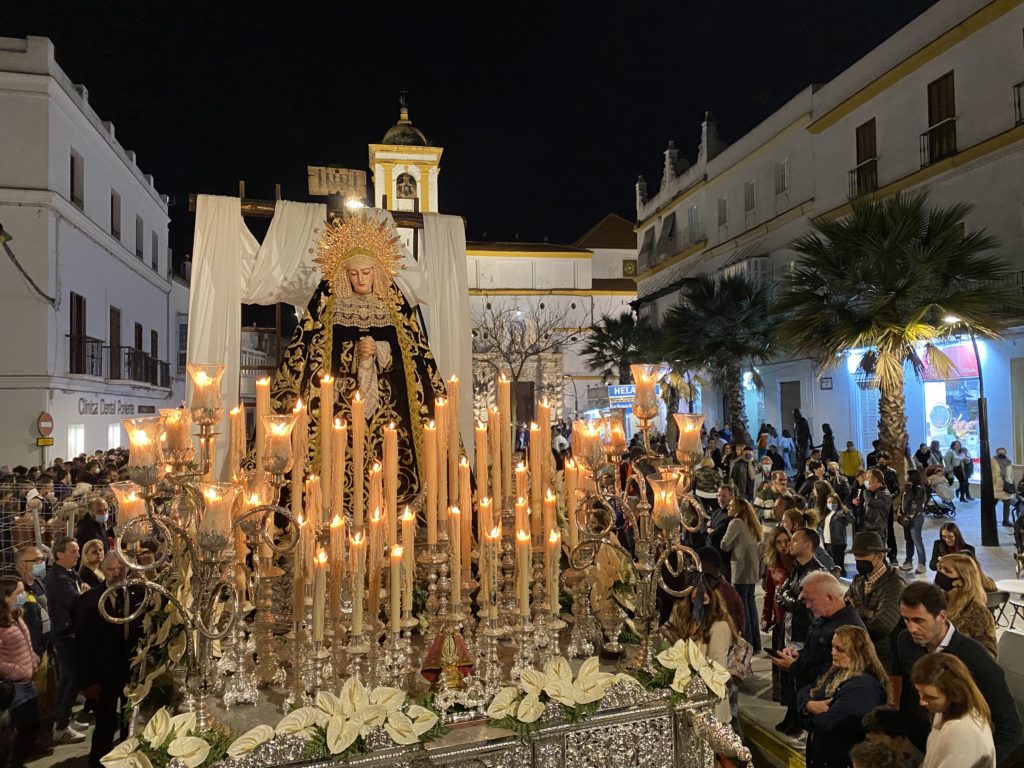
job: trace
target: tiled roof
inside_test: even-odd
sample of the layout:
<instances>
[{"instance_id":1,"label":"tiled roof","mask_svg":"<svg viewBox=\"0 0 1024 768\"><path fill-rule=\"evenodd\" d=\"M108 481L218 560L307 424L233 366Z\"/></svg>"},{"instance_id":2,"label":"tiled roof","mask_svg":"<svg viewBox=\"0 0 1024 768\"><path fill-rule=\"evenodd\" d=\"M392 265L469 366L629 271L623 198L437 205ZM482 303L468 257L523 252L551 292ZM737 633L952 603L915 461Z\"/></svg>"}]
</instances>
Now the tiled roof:
<instances>
[{"instance_id":1,"label":"tiled roof","mask_svg":"<svg viewBox=\"0 0 1024 768\"><path fill-rule=\"evenodd\" d=\"M609 213L576 241L575 245L591 249L600 248L637 250L637 239L633 223L614 213Z\"/></svg>"}]
</instances>

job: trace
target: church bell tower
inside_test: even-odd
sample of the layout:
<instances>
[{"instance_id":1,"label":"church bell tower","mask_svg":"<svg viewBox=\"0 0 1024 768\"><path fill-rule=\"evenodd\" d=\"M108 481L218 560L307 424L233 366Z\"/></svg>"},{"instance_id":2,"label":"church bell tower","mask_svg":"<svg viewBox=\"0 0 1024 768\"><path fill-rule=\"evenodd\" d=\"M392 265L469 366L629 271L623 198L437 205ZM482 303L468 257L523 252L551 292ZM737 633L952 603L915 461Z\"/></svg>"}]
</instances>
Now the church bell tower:
<instances>
[{"instance_id":1,"label":"church bell tower","mask_svg":"<svg viewBox=\"0 0 1024 768\"><path fill-rule=\"evenodd\" d=\"M412 125L404 92L400 99L400 112L398 122L387 131L380 143L369 145L369 164L373 180L375 207L396 211L438 212L438 178L440 170L441 147L432 146L422 131Z\"/></svg>"}]
</instances>

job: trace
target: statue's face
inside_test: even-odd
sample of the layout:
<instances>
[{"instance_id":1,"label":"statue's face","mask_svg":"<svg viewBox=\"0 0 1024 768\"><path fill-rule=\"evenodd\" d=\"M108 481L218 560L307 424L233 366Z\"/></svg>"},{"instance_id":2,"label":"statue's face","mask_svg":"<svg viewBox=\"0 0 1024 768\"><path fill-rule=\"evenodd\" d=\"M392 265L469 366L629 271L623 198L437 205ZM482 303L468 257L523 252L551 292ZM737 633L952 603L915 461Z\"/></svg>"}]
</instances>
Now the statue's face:
<instances>
[{"instance_id":1,"label":"statue's face","mask_svg":"<svg viewBox=\"0 0 1024 768\"><path fill-rule=\"evenodd\" d=\"M366 265L353 265L347 268L347 274L354 294L364 295L369 294L373 291L374 277L374 270L372 266Z\"/></svg>"}]
</instances>

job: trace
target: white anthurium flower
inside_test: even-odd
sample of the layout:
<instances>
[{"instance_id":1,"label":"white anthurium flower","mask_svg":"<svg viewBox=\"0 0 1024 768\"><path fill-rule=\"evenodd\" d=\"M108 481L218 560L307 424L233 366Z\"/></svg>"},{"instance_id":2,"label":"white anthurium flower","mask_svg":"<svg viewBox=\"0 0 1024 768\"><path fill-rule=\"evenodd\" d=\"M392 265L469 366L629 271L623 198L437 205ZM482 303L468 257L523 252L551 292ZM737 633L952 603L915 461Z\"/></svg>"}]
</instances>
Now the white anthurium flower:
<instances>
[{"instance_id":1,"label":"white anthurium flower","mask_svg":"<svg viewBox=\"0 0 1024 768\"><path fill-rule=\"evenodd\" d=\"M101 759L101 763L108 768L153 768L147 756L139 751L140 741L134 737L119 744L110 752Z\"/></svg>"},{"instance_id":2,"label":"white anthurium flower","mask_svg":"<svg viewBox=\"0 0 1024 768\"><path fill-rule=\"evenodd\" d=\"M689 665L677 667L673 679L670 685L671 689L679 693L685 693L686 686L692 677L692 672Z\"/></svg>"},{"instance_id":3,"label":"white anthurium flower","mask_svg":"<svg viewBox=\"0 0 1024 768\"><path fill-rule=\"evenodd\" d=\"M198 768L208 757L211 747L204 739L193 736L179 736L170 743L167 750L169 755L179 759L189 768Z\"/></svg>"},{"instance_id":4,"label":"white anthurium flower","mask_svg":"<svg viewBox=\"0 0 1024 768\"><path fill-rule=\"evenodd\" d=\"M538 694L542 691L547 681L547 676L545 673L535 669L528 669L523 671L521 676L520 687L527 695Z\"/></svg>"},{"instance_id":5,"label":"white anthurium flower","mask_svg":"<svg viewBox=\"0 0 1024 768\"><path fill-rule=\"evenodd\" d=\"M555 680L572 681L572 675L571 666L566 658L558 656L547 661L543 670L548 682Z\"/></svg>"},{"instance_id":6,"label":"white anthurium flower","mask_svg":"<svg viewBox=\"0 0 1024 768\"><path fill-rule=\"evenodd\" d=\"M163 745L168 737L172 732L171 717L166 707L161 707L151 718L144 729L142 736L145 741L151 748L157 749Z\"/></svg>"},{"instance_id":7,"label":"white anthurium flower","mask_svg":"<svg viewBox=\"0 0 1024 768\"><path fill-rule=\"evenodd\" d=\"M435 726L438 720L438 716L430 710L419 705L414 704L408 707L406 711L407 716L411 719L414 728L420 736L429 731Z\"/></svg>"},{"instance_id":8,"label":"white anthurium flower","mask_svg":"<svg viewBox=\"0 0 1024 768\"><path fill-rule=\"evenodd\" d=\"M519 692L516 687L505 687L500 690L491 701L486 713L488 717L495 720L499 720L510 715L515 715Z\"/></svg>"},{"instance_id":9,"label":"white anthurium flower","mask_svg":"<svg viewBox=\"0 0 1024 768\"><path fill-rule=\"evenodd\" d=\"M227 754L232 758L238 760L251 752L264 743L273 738L275 734L274 730L270 725L262 724L251 729L234 741L227 749Z\"/></svg>"},{"instance_id":10,"label":"white anthurium flower","mask_svg":"<svg viewBox=\"0 0 1024 768\"><path fill-rule=\"evenodd\" d=\"M706 665L699 670L700 676L708 687L719 699L723 699L726 694L727 685L730 679L730 675L727 669L717 662L713 662Z\"/></svg>"},{"instance_id":11,"label":"white anthurium flower","mask_svg":"<svg viewBox=\"0 0 1024 768\"><path fill-rule=\"evenodd\" d=\"M389 715L400 710L404 704L406 696L405 692L397 688L384 686L376 688L370 693L369 699L371 705L382 705L386 711L387 715Z\"/></svg>"},{"instance_id":12,"label":"white anthurium flower","mask_svg":"<svg viewBox=\"0 0 1024 768\"><path fill-rule=\"evenodd\" d=\"M539 719L544 712L545 706L540 700L540 692L527 695L519 704L516 714L516 718L523 723L532 723Z\"/></svg>"},{"instance_id":13,"label":"white anthurium flower","mask_svg":"<svg viewBox=\"0 0 1024 768\"><path fill-rule=\"evenodd\" d=\"M328 721L326 729L326 744L330 753L335 755L343 752L350 747L359 735L361 723L355 720L346 720L342 714L336 714Z\"/></svg>"},{"instance_id":14,"label":"white anthurium flower","mask_svg":"<svg viewBox=\"0 0 1024 768\"><path fill-rule=\"evenodd\" d=\"M363 684L356 678L349 678L344 685L340 694L341 704L344 714L348 717L352 717L369 705L369 697Z\"/></svg>"},{"instance_id":15,"label":"white anthurium flower","mask_svg":"<svg viewBox=\"0 0 1024 768\"><path fill-rule=\"evenodd\" d=\"M194 731L196 727L196 716L194 712L187 712L171 717L170 726L175 737L182 737L191 735Z\"/></svg>"},{"instance_id":16,"label":"white anthurium flower","mask_svg":"<svg viewBox=\"0 0 1024 768\"><path fill-rule=\"evenodd\" d=\"M166 670L166 664L161 664L147 675L138 688L127 691L126 694L131 704L136 707L143 700L148 696L153 684L154 680L164 674Z\"/></svg>"},{"instance_id":17,"label":"white anthurium flower","mask_svg":"<svg viewBox=\"0 0 1024 768\"><path fill-rule=\"evenodd\" d=\"M384 726L386 731L395 743L401 745L409 745L419 743L419 735L416 731L413 722L407 715L396 711L389 715Z\"/></svg>"},{"instance_id":18,"label":"white anthurium flower","mask_svg":"<svg viewBox=\"0 0 1024 768\"><path fill-rule=\"evenodd\" d=\"M358 712L352 715L350 719L361 724L360 735L365 736L374 728L383 725L388 717L388 713L384 706L379 704L368 705Z\"/></svg>"},{"instance_id":19,"label":"white anthurium flower","mask_svg":"<svg viewBox=\"0 0 1024 768\"><path fill-rule=\"evenodd\" d=\"M682 667L687 667L691 664L686 641L682 640L678 640L674 645L658 654L656 657L658 662L667 669L678 669Z\"/></svg>"},{"instance_id":20,"label":"white anthurium flower","mask_svg":"<svg viewBox=\"0 0 1024 768\"><path fill-rule=\"evenodd\" d=\"M550 698L566 706L571 707L575 706L574 687L572 682L561 679L549 679L544 689L544 693Z\"/></svg>"},{"instance_id":21,"label":"white anthurium flower","mask_svg":"<svg viewBox=\"0 0 1024 768\"><path fill-rule=\"evenodd\" d=\"M315 707L301 707L286 715L279 723L275 731L277 736L290 735L298 735L308 738L312 733L320 714Z\"/></svg>"},{"instance_id":22,"label":"white anthurium flower","mask_svg":"<svg viewBox=\"0 0 1024 768\"><path fill-rule=\"evenodd\" d=\"M340 698L336 695L327 691L322 691L317 694L315 704L316 708L328 718L337 715L345 716Z\"/></svg>"},{"instance_id":23,"label":"white anthurium flower","mask_svg":"<svg viewBox=\"0 0 1024 768\"><path fill-rule=\"evenodd\" d=\"M698 644L691 639L687 640L690 665L696 672L709 664L708 659Z\"/></svg>"}]
</instances>

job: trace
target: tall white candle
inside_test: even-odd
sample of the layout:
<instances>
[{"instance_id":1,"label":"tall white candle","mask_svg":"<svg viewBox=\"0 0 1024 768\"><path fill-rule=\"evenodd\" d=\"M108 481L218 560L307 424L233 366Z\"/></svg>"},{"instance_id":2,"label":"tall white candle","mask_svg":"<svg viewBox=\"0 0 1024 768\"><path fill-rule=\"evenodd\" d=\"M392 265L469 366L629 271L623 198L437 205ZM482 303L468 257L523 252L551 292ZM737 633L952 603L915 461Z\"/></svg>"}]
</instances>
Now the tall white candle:
<instances>
[{"instance_id":1,"label":"tall white candle","mask_svg":"<svg viewBox=\"0 0 1024 768\"><path fill-rule=\"evenodd\" d=\"M352 636L360 636L363 631L363 607L365 584L366 541L362 532L357 532L350 540L351 564L350 570L351 582L350 590L352 594L353 605L352 614Z\"/></svg>"},{"instance_id":2,"label":"tall white candle","mask_svg":"<svg viewBox=\"0 0 1024 768\"><path fill-rule=\"evenodd\" d=\"M477 420L475 430L475 466L477 497L482 498L489 495L488 468L488 452L487 423ZM478 537L482 541L482 531L478 531Z\"/></svg>"},{"instance_id":3,"label":"tall white candle","mask_svg":"<svg viewBox=\"0 0 1024 768\"><path fill-rule=\"evenodd\" d=\"M333 441L334 405L334 379L330 375L326 375L321 378L320 393L320 413L319 422L320 444L320 469L321 487L323 494L324 519L330 520L330 512L333 503L332 486L334 465L333 458L334 445Z\"/></svg>"},{"instance_id":4,"label":"tall white candle","mask_svg":"<svg viewBox=\"0 0 1024 768\"><path fill-rule=\"evenodd\" d=\"M410 614L412 610L413 587L415 568L414 549L416 518L407 505L402 516L402 545L405 561L405 588L403 594L403 610Z\"/></svg>"},{"instance_id":5,"label":"tall white candle","mask_svg":"<svg viewBox=\"0 0 1024 768\"><path fill-rule=\"evenodd\" d=\"M435 401L435 422L436 428L435 437L437 444L437 455L436 478L438 513L440 528L444 532L447 528L447 511L449 504L448 473L447 468L448 410L446 397L438 397Z\"/></svg>"},{"instance_id":6,"label":"tall white candle","mask_svg":"<svg viewBox=\"0 0 1024 768\"><path fill-rule=\"evenodd\" d=\"M561 535L558 530L552 529L549 534L546 560L547 570L547 593L549 600L549 609L557 616L560 610L559 593L559 580Z\"/></svg>"},{"instance_id":7,"label":"tall white candle","mask_svg":"<svg viewBox=\"0 0 1024 768\"><path fill-rule=\"evenodd\" d=\"M491 496L500 510L502 495L502 470L504 453L510 450L510 446L504 446L501 437L501 414L496 406L492 406L489 411L488 430L491 443L490 455L491 461Z\"/></svg>"},{"instance_id":8,"label":"tall white candle","mask_svg":"<svg viewBox=\"0 0 1024 768\"><path fill-rule=\"evenodd\" d=\"M424 441L426 496L427 543L429 547L437 544L438 505L437 478L437 457L436 426L435 422L431 421L424 426Z\"/></svg>"},{"instance_id":9,"label":"tall white candle","mask_svg":"<svg viewBox=\"0 0 1024 768\"><path fill-rule=\"evenodd\" d=\"M566 518L570 551L578 545L578 528L576 518L578 481L579 477L578 468L574 460L570 458L565 462L564 469Z\"/></svg>"},{"instance_id":10,"label":"tall white candle","mask_svg":"<svg viewBox=\"0 0 1024 768\"><path fill-rule=\"evenodd\" d=\"M518 578L518 591L520 615L528 617L530 613L529 604L531 545L531 537L528 531L518 530L516 536L516 547Z\"/></svg>"},{"instance_id":11,"label":"tall white candle","mask_svg":"<svg viewBox=\"0 0 1024 768\"><path fill-rule=\"evenodd\" d=\"M456 506L456 490L458 486L458 467L461 443L460 436L460 384L457 375L452 375L447 382L448 402L448 427L447 444L448 448L447 467L450 504ZM462 507L468 514L468 507Z\"/></svg>"},{"instance_id":12,"label":"tall white candle","mask_svg":"<svg viewBox=\"0 0 1024 768\"><path fill-rule=\"evenodd\" d=\"M450 570L451 574L451 604L461 604L462 558L462 515L459 507L450 507L449 512L449 541L451 556Z\"/></svg>"},{"instance_id":13,"label":"tall white candle","mask_svg":"<svg viewBox=\"0 0 1024 768\"><path fill-rule=\"evenodd\" d=\"M500 430L502 457L502 486L507 494L511 494L512 480L512 452L513 438L511 420L510 391L510 381L504 372L500 376L498 382L498 405L501 419Z\"/></svg>"},{"instance_id":14,"label":"tall white candle","mask_svg":"<svg viewBox=\"0 0 1024 768\"><path fill-rule=\"evenodd\" d=\"M332 454L332 462L333 466L330 490L332 510L336 513L343 511L346 462L348 443L348 430L347 423L337 418L333 421Z\"/></svg>"},{"instance_id":15,"label":"tall white candle","mask_svg":"<svg viewBox=\"0 0 1024 768\"><path fill-rule=\"evenodd\" d=\"M263 463L265 432L266 428L263 417L271 415L269 387L270 383L269 377L264 377L257 380L255 384L256 395L255 400L255 449L256 471L263 471Z\"/></svg>"},{"instance_id":16,"label":"tall white candle","mask_svg":"<svg viewBox=\"0 0 1024 768\"><path fill-rule=\"evenodd\" d=\"M395 633L399 631L401 623L400 619L402 586L401 569L403 558L403 548L397 545L390 550L390 577L389 588L390 606L389 619L391 632Z\"/></svg>"},{"instance_id":17,"label":"tall white candle","mask_svg":"<svg viewBox=\"0 0 1024 768\"><path fill-rule=\"evenodd\" d=\"M362 531L364 524L365 480L365 464L364 460L366 423L365 416L365 403L358 389L352 399L352 428L353 496L353 526L356 531Z\"/></svg>"},{"instance_id":18,"label":"tall white candle","mask_svg":"<svg viewBox=\"0 0 1024 768\"><path fill-rule=\"evenodd\" d=\"M384 491L386 515L388 524L388 546L393 547L397 544L399 511L397 506L398 466L397 430L393 422L384 428L383 437L384 483Z\"/></svg>"},{"instance_id":19,"label":"tall white candle","mask_svg":"<svg viewBox=\"0 0 1024 768\"><path fill-rule=\"evenodd\" d=\"M338 507L331 521L329 532L330 561L329 565L331 586L330 593L330 615L336 627L341 618L341 597L345 563L345 523Z\"/></svg>"},{"instance_id":20,"label":"tall white candle","mask_svg":"<svg viewBox=\"0 0 1024 768\"><path fill-rule=\"evenodd\" d=\"M471 575L472 517L473 507L471 493L469 462L466 457L462 456L458 465L459 507L463 512L461 523L462 580L468 581Z\"/></svg>"},{"instance_id":21,"label":"tall white candle","mask_svg":"<svg viewBox=\"0 0 1024 768\"><path fill-rule=\"evenodd\" d=\"M314 563L313 586L313 625L312 629L313 640L322 642L324 638L324 620L326 597L326 575L328 555L324 550L320 549Z\"/></svg>"}]
</instances>

